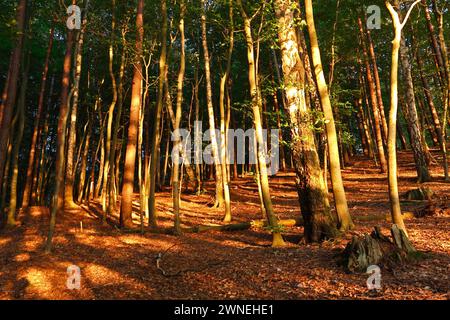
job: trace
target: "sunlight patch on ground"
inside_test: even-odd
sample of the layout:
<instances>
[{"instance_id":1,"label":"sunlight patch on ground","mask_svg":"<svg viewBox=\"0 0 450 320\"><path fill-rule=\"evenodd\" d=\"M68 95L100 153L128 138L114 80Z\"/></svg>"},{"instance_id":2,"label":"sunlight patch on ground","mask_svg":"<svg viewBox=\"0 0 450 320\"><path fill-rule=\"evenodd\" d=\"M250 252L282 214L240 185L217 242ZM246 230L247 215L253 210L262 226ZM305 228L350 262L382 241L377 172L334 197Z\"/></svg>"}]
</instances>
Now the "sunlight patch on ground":
<instances>
[{"instance_id":1,"label":"sunlight patch on ground","mask_svg":"<svg viewBox=\"0 0 450 320\"><path fill-rule=\"evenodd\" d=\"M27 253L21 253L23 254L19 254L15 256L14 260L17 262L25 262L30 260L30 255Z\"/></svg>"},{"instance_id":2,"label":"sunlight patch on ground","mask_svg":"<svg viewBox=\"0 0 450 320\"><path fill-rule=\"evenodd\" d=\"M43 297L48 295L50 297L55 288L55 286L52 282L47 272L34 268L29 268L24 271L21 276L25 278L28 282L28 289L30 289L34 292ZM61 277L61 283L57 285L64 285L65 278Z\"/></svg>"}]
</instances>

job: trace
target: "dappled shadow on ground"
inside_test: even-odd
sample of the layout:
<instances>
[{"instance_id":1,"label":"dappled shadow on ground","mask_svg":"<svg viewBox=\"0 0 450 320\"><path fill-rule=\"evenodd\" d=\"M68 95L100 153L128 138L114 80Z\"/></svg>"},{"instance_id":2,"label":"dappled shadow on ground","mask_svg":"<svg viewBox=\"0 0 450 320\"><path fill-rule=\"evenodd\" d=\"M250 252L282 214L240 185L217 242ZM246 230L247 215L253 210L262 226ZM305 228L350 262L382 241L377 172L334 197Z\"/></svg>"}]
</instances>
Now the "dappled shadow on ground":
<instances>
[{"instance_id":1,"label":"dappled shadow on ground","mask_svg":"<svg viewBox=\"0 0 450 320\"><path fill-rule=\"evenodd\" d=\"M257 229L229 232L213 231L176 237L166 234L144 233L124 233L117 228L118 213L110 214L106 226L101 223L102 212L100 203L95 201L59 215L52 255L43 255L43 244L46 237L49 214L44 208L21 214L22 225L13 230L3 230L0 234L0 299L244 299L328 299L371 298L366 286L367 274L347 274L336 263L334 257L354 235L369 232L377 224L387 235L390 224L385 219L389 209L386 179L370 160L355 158L352 166L343 171L349 206L357 227L341 239L316 245L302 245L302 227L285 228L286 249L270 249L271 237L267 230ZM414 218L406 221L410 236L416 248L425 253L426 258L409 265L400 266L394 270L383 268L382 281L383 288L378 298L399 299L448 298L450 263L449 216ZM211 208L214 185L209 181L206 185L207 192L199 196L187 193L182 196L181 209L185 226L222 223L223 209ZM257 189L254 179L250 177L231 183L233 221L240 222L261 219ZM293 173L287 172L271 178L271 188L275 211L280 218L293 218L300 214ZM399 185L402 193L416 187L410 153L401 153ZM168 230L172 227L173 217L170 190L166 190L157 196L160 227ZM66 289L67 267L73 264L78 265L82 274L81 290ZM434 166L432 175L437 178L426 185L434 190L437 197L444 198L450 192L450 185L439 181L440 169ZM133 218L137 229L140 222L136 195ZM413 211L418 204L403 204L403 211ZM158 254L162 256L158 267L156 261Z\"/></svg>"}]
</instances>

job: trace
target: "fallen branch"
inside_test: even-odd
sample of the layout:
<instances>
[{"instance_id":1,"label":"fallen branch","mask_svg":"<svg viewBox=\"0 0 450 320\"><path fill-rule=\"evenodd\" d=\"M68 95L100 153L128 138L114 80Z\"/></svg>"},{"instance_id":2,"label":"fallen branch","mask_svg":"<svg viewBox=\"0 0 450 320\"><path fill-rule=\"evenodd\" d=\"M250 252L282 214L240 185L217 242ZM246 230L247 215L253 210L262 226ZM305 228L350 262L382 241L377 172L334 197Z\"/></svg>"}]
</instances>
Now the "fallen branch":
<instances>
[{"instance_id":1,"label":"fallen branch","mask_svg":"<svg viewBox=\"0 0 450 320\"><path fill-rule=\"evenodd\" d=\"M263 228L268 227L267 220L252 220L252 221L240 223L233 224L219 225L202 225L196 226L189 228L183 228L182 232L191 233L197 233L209 231L238 231L247 230L253 228ZM303 219L301 217L294 219L287 219L279 220L278 224L285 227L302 226L303 224Z\"/></svg>"}]
</instances>

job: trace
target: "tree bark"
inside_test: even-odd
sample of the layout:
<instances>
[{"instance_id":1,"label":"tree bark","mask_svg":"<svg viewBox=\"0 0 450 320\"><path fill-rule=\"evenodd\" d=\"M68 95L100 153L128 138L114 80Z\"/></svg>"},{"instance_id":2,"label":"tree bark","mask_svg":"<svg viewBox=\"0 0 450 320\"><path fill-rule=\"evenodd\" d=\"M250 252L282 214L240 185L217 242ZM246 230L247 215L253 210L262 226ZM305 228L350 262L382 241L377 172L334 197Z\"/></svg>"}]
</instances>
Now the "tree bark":
<instances>
[{"instance_id":1,"label":"tree bark","mask_svg":"<svg viewBox=\"0 0 450 320\"><path fill-rule=\"evenodd\" d=\"M390 83L391 87L390 98L389 128L388 143L388 157L389 161L388 174L389 190L391 213L393 223L407 234L406 228L404 224L400 205L397 176L396 132L398 105L398 79L399 57L399 53L401 50L402 29L406 23L413 8L420 0L417 0L410 8L403 22L400 22L400 17L389 1L386 1L386 5L391 15L393 21L395 37L394 36L391 60L391 76Z\"/></svg>"},{"instance_id":2,"label":"tree bark","mask_svg":"<svg viewBox=\"0 0 450 320\"><path fill-rule=\"evenodd\" d=\"M134 72L132 90L132 98L130 112L130 118L128 130L128 135L123 180L122 195L120 215L120 225L124 228L132 228L133 224L132 217L132 204L134 188L136 157L137 134L139 122L139 111L141 104L142 67L142 62L141 57L143 52L144 30L143 12L144 10L144 0L139 0L137 8L136 25L137 30L136 49L136 55L134 65Z\"/></svg>"},{"instance_id":3,"label":"tree bark","mask_svg":"<svg viewBox=\"0 0 450 320\"><path fill-rule=\"evenodd\" d=\"M311 0L305 0L306 18L311 45L312 57L320 97L326 123L326 127L330 165L331 178L336 209L339 220L339 230L345 231L353 227L353 223L349 212L341 173L341 169L335 123L327 85L325 79L321 60L321 56L314 22L313 8Z\"/></svg>"},{"instance_id":4,"label":"tree bark","mask_svg":"<svg viewBox=\"0 0 450 320\"><path fill-rule=\"evenodd\" d=\"M62 80L60 104L58 125L57 132L57 146L56 169L56 182L53 200L52 203L49 230L45 248L46 252L51 252L52 240L56 223L56 216L58 212L62 212L64 205L64 165L66 141L66 132L69 109L68 103L69 93L70 77L73 41L74 36L73 31L68 30L66 42L66 51L64 61L64 67Z\"/></svg>"},{"instance_id":5,"label":"tree bark","mask_svg":"<svg viewBox=\"0 0 450 320\"><path fill-rule=\"evenodd\" d=\"M82 67L84 37L87 21L87 12L89 4L89 0L86 3L82 26L80 31L78 37L75 53L76 54L74 75L72 108L70 118L70 124L68 144L66 169L65 194L65 206L70 207L76 207L73 194L75 173L76 170L75 165L75 152L77 136L77 118L79 98L79 91Z\"/></svg>"},{"instance_id":6,"label":"tree bark","mask_svg":"<svg viewBox=\"0 0 450 320\"><path fill-rule=\"evenodd\" d=\"M378 156L380 163L380 168L382 173L387 172L387 165L383 143L383 139L380 121L381 119L379 111L377 98L376 94L375 85L373 79L368 56L365 42L363 29L362 22L360 18L358 18L358 22L360 30L361 38L361 46L363 50L364 61L366 70L367 85L369 89L369 93L370 97L373 115L374 124L376 136L376 140L378 151Z\"/></svg>"},{"instance_id":7,"label":"tree bark","mask_svg":"<svg viewBox=\"0 0 450 320\"><path fill-rule=\"evenodd\" d=\"M411 70L411 66L409 52L405 39L402 36L400 43L400 61L403 74L405 78L406 94L406 109L407 107L406 117L410 131L411 139L411 146L413 151L417 174L418 180L420 182L430 181L431 179L427 163L426 156L422 142L422 134L420 130L420 126L416 107L416 103L414 93L414 88ZM394 0L394 4L401 20L401 14L398 7L398 0Z\"/></svg>"},{"instance_id":8,"label":"tree bark","mask_svg":"<svg viewBox=\"0 0 450 320\"><path fill-rule=\"evenodd\" d=\"M28 0L20 0L16 10L17 14L16 18L17 26L16 32L17 36L16 40L16 44L13 50L8 73L9 73L8 81L5 85L7 86L7 94L6 99L2 99L0 107L1 120L0 127L0 186L2 186L3 182L5 163L7 152L8 142L11 122L16 101L17 89L19 75L20 61L23 47L27 8Z\"/></svg>"},{"instance_id":9,"label":"tree bark","mask_svg":"<svg viewBox=\"0 0 450 320\"><path fill-rule=\"evenodd\" d=\"M256 69L254 50L254 46L251 28L251 21L245 11L241 0L236 0L244 20L244 30L247 48L248 74L252 103L253 119L255 129L256 141L257 165L259 170L261 189L263 204L267 217L268 222L273 236L272 247L281 247L285 245L278 223L278 220L274 213L270 193L266 160L266 155L263 136L261 117L261 109L262 103L260 95L258 94L259 90L257 86L257 79L258 75Z\"/></svg>"},{"instance_id":10,"label":"tree bark","mask_svg":"<svg viewBox=\"0 0 450 320\"><path fill-rule=\"evenodd\" d=\"M292 8L295 3L291 0L277 0L275 3L278 28L279 41L281 48L284 79L287 107L289 114L292 141L294 142L292 149L295 169L297 175L296 179L298 195L305 228L304 235L306 242L316 242L328 238L333 238L337 233L335 223L331 214L327 198L326 186L321 169L315 142L314 133L312 129L310 111L305 100L305 67L300 55L295 29L293 28L294 16Z\"/></svg>"},{"instance_id":11,"label":"tree bark","mask_svg":"<svg viewBox=\"0 0 450 320\"><path fill-rule=\"evenodd\" d=\"M52 26L50 31L49 40L46 56L44 64L44 69L42 73L40 93L39 95L37 111L34 123L34 127L32 136L31 141L30 152L28 160L28 164L26 174L26 179L24 191L23 193L22 208L25 209L29 206L33 180L33 170L35 161L36 153L37 142L39 141L39 125L42 117L45 95L45 91L47 82L47 78L50 58L53 46L54 32L54 26Z\"/></svg>"},{"instance_id":12,"label":"tree bark","mask_svg":"<svg viewBox=\"0 0 450 320\"><path fill-rule=\"evenodd\" d=\"M155 193L156 191L156 174L159 161L158 157L161 137L161 119L164 95L164 87L167 75L167 4L166 0L161 0L161 12L162 16L161 35L161 51L159 63L159 76L158 99L155 112L155 116L152 140L152 147L150 171L150 191L148 203L149 217L149 226L153 228L157 228L157 217Z\"/></svg>"},{"instance_id":13,"label":"tree bark","mask_svg":"<svg viewBox=\"0 0 450 320\"><path fill-rule=\"evenodd\" d=\"M209 124L211 147L211 151L214 163L216 182L216 193L215 206L221 207L224 203L223 176L219 157L220 157L215 128L215 123L213 102L211 74L210 67L210 58L207 39L206 10L206 0L201 0L202 11L201 18L202 38L202 42L204 58L205 70L206 89L207 111L208 109Z\"/></svg>"}]
</instances>

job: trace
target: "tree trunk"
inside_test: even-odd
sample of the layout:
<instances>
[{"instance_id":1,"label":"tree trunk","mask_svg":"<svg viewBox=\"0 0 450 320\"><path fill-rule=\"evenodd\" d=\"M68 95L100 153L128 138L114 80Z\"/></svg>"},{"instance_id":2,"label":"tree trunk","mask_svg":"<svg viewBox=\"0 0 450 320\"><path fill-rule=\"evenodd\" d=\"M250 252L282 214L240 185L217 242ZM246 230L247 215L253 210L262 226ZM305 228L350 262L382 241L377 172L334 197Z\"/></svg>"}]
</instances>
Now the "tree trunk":
<instances>
[{"instance_id":1,"label":"tree trunk","mask_svg":"<svg viewBox=\"0 0 450 320\"><path fill-rule=\"evenodd\" d=\"M323 71L318 41L314 21L312 0L305 0L306 14L309 35L311 43L312 59L314 66L315 73L325 119L329 153L331 178L336 209L339 220L339 230L344 231L353 228L353 223L348 209L346 197L341 174L341 167L339 157L339 150L333 113L328 90Z\"/></svg>"},{"instance_id":2,"label":"tree trunk","mask_svg":"<svg viewBox=\"0 0 450 320\"><path fill-rule=\"evenodd\" d=\"M364 59L366 71L367 85L369 89L369 93L372 107L374 124L376 136L376 140L378 151L378 156L380 163L382 173L387 172L387 165L383 143L383 139L381 127L380 122L381 117L380 117L376 92L371 70L364 37L362 22L360 18L358 18L358 22L360 30L361 38L361 46L363 50Z\"/></svg>"},{"instance_id":3,"label":"tree trunk","mask_svg":"<svg viewBox=\"0 0 450 320\"><path fill-rule=\"evenodd\" d=\"M76 207L73 194L75 173L76 169L74 164L75 162L75 154L77 130L77 117L79 98L79 91L82 67L84 37L87 21L87 12L90 1L86 1L85 11L82 25L80 33L78 35L78 39L75 51L76 56L75 63L72 108L70 118L70 123L67 156L65 190L65 206L70 207Z\"/></svg>"},{"instance_id":4,"label":"tree trunk","mask_svg":"<svg viewBox=\"0 0 450 320\"><path fill-rule=\"evenodd\" d=\"M132 204L134 189L134 185L136 158L136 154L137 134L139 122L139 111L141 104L142 67L141 57L143 52L144 30L143 12L144 10L144 0L139 0L138 3L136 21L137 34L136 45L136 53L134 65L134 72L131 99L130 118L128 130L128 136L125 160L123 179L122 195L120 215L120 225L124 228L132 228L133 224L132 217Z\"/></svg>"},{"instance_id":5,"label":"tree trunk","mask_svg":"<svg viewBox=\"0 0 450 320\"><path fill-rule=\"evenodd\" d=\"M294 143L292 149L297 179L297 189L305 228L304 237L307 242L316 242L328 238L333 238L337 233L335 223L331 214L327 198L326 186L321 169L319 159L316 148L314 134L311 124L310 111L305 100L305 72L304 63L301 58L295 31L293 27L294 17L292 8L295 3L291 0L276 0L276 14L278 22L278 33L282 56L282 65L286 97L291 129L291 136Z\"/></svg>"},{"instance_id":6,"label":"tree trunk","mask_svg":"<svg viewBox=\"0 0 450 320\"><path fill-rule=\"evenodd\" d=\"M207 108L208 112L211 147L211 151L214 163L216 182L216 187L215 206L222 207L225 201L224 197L223 182L223 176L219 157L220 157L215 128L215 123L213 102L211 78L210 63L211 65L210 59L207 38L206 11L206 0L201 0L202 11L201 18L202 38L202 42L204 58L205 69L206 91Z\"/></svg>"},{"instance_id":7,"label":"tree trunk","mask_svg":"<svg viewBox=\"0 0 450 320\"><path fill-rule=\"evenodd\" d=\"M7 220L7 226L12 227L16 225L16 214L17 204L19 199L17 189L18 185L19 163L19 153L24 131L25 119L25 108L28 79L28 73L30 66L30 56L26 57L24 53L22 57L22 61L27 59L22 67L22 78L19 96L17 103L17 111L16 118L17 124L13 127L17 127L15 131L14 138L12 136L11 138L13 142L13 147L11 155L11 166L12 172L10 186L10 199L9 210Z\"/></svg>"},{"instance_id":8,"label":"tree trunk","mask_svg":"<svg viewBox=\"0 0 450 320\"><path fill-rule=\"evenodd\" d=\"M382 97L381 86L378 69L376 57L370 31L369 29L366 29L369 51L372 62L373 69L376 89L377 98L379 110L381 118L382 127L385 141L387 140L388 132L388 128L386 119L385 114L383 101Z\"/></svg>"},{"instance_id":9,"label":"tree trunk","mask_svg":"<svg viewBox=\"0 0 450 320\"><path fill-rule=\"evenodd\" d=\"M149 226L153 228L157 228L157 217L155 193L156 189L156 174L159 161L158 155L161 137L160 129L164 95L164 86L167 75L167 4L166 0L161 0L162 25L161 26L161 51L159 63L159 78L158 99L155 114L154 126L152 140L152 147L150 171L150 189L148 209L149 211Z\"/></svg>"},{"instance_id":10,"label":"tree trunk","mask_svg":"<svg viewBox=\"0 0 450 320\"><path fill-rule=\"evenodd\" d=\"M45 92L47 80L47 76L49 67L50 56L52 51L54 35L54 26L52 26L49 37L49 41L45 60L44 65L44 69L42 73L40 93L39 95L37 111L35 118L30 150L26 175L26 179L24 191L23 193L22 208L26 209L30 203L30 196L32 188L33 178L33 171L36 155L36 150L37 144L39 140L39 126L42 116L45 96Z\"/></svg>"},{"instance_id":11,"label":"tree trunk","mask_svg":"<svg viewBox=\"0 0 450 320\"><path fill-rule=\"evenodd\" d=\"M278 220L274 213L270 193L267 169L266 156L263 135L261 117L261 99L257 85L257 79L258 75L256 69L254 54L254 46L252 37L251 24L250 20L244 10L241 0L236 0L244 20L244 27L247 49L248 68L249 74L248 73L252 104L253 119L255 130L256 140L257 164L259 171L261 187L261 192L269 226L272 232L273 238L272 247L280 247L285 245L278 223Z\"/></svg>"},{"instance_id":12,"label":"tree trunk","mask_svg":"<svg viewBox=\"0 0 450 320\"><path fill-rule=\"evenodd\" d=\"M407 21L410 14L413 8L420 0L417 0L410 8L406 17L402 23L400 22L400 18L396 11L388 1L386 1L386 5L391 15L393 21L395 37L392 42L393 44L391 62L391 72L390 87L391 85L390 100L389 127L388 144L388 157L389 161L388 174L388 180L392 222L407 235L406 228L403 221L401 210L398 190L397 171L396 129L398 105L398 78L399 56L399 52L401 49L402 30Z\"/></svg>"},{"instance_id":13,"label":"tree trunk","mask_svg":"<svg viewBox=\"0 0 450 320\"><path fill-rule=\"evenodd\" d=\"M112 0L112 14L111 33L111 37L109 49L109 75L111 79L112 89L113 98L109 107L107 118L106 136L105 145L105 164L103 168L103 191L101 199L102 201L103 219L103 223L106 223L106 218L108 213L107 198L109 200L110 194L108 191L108 186L112 181L109 174L113 159L111 159L112 130L113 126L114 112L116 105L118 97L117 90L117 85L113 67L114 57L114 43L115 37L114 35L116 22L115 17L115 11L116 5L115 0Z\"/></svg>"},{"instance_id":14,"label":"tree trunk","mask_svg":"<svg viewBox=\"0 0 450 320\"><path fill-rule=\"evenodd\" d=\"M220 86L220 100L219 104L220 114L220 132L221 136L220 141L220 151L221 167L222 177L225 208L225 215L223 221L228 222L232 221L231 210L231 205L228 175L228 169L227 152L228 148L227 139L227 135L228 131L226 127L225 99L226 86L229 80L231 69L232 57L234 45L234 31L233 8L233 0L229 0L229 14L230 24L229 37L230 35L226 70L221 79Z\"/></svg>"},{"instance_id":15,"label":"tree trunk","mask_svg":"<svg viewBox=\"0 0 450 320\"><path fill-rule=\"evenodd\" d=\"M420 128L417 112L414 92L414 88L411 70L411 65L409 55L409 50L405 40L402 36L400 43L400 61L403 74L405 78L406 94L406 109L407 107L406 117L410 131L411 139L411 146L413 151L418 180L420 182L430 181L431 179L426 159L426 155L422 143L422 135ZM394 0L394 4L397 8L400 20L401 16L398 7L398 0Z\"/></svg>"},{"instance_id":16,"label":"tree trunk","mask_svg":"<svg viewBox=\"0 0 450 320\"><path fill-rule=\"evenodd\" d=\"M180 51L180 67L178 75L176 109L175 121L173 134L174 136L173 161L172 184L172 191L174 214L175 218L174 223L175 234L181 234L180 200L180 150L182 147L181 142L181 138L179 130L182 112L183 94L183 89L186 66L185 53L185 43L184 20L186 9L186 5L184 0L181 0L180 7L180 19L179 23L180 41L181 50Z\"/></svg>"},{"instance_id":17,"label":"tree trunk","mask_svg":"<svg viewBox=\"0 0 450 320\"><path fill-rule=\"evenodd\" d=\"M73 31L69 30L66 41L66 51L64 61L64 68L62 80L60 104L59 116L57 132L57 146L56 169L56 182L53 200L52 202L50 223L49 227L49 231L46 243L46 253L51 251L52 240L56 223L56 217L57 213L62 211L64 206L64 167L65 151L66 137L67 119L69 111L68 101L72 53L73 41Z\"/></svg>"},{"instance_id":18,"label":"tree trunk","mask_svg":"<svg viewBox=\"0 0 450 320\"><path fill-rule=\"evenodd\" d=\"M16 100L18 80L19 76L20 60L22 53L24 38L24 34L26 22L26 15L28 0L20 0L16 10L17 14L16 18L17 26L16 33L17 35L15 48L13 49L12 56L10 61L8 81L5 85L7 88L7 92L6 99L2 99L2 102L0 106L0 113L2 122L0 124L0 186L3 185L4 170L8 144L11 120L13 115L14 107Z\"/></svg>"}]
</instances>

